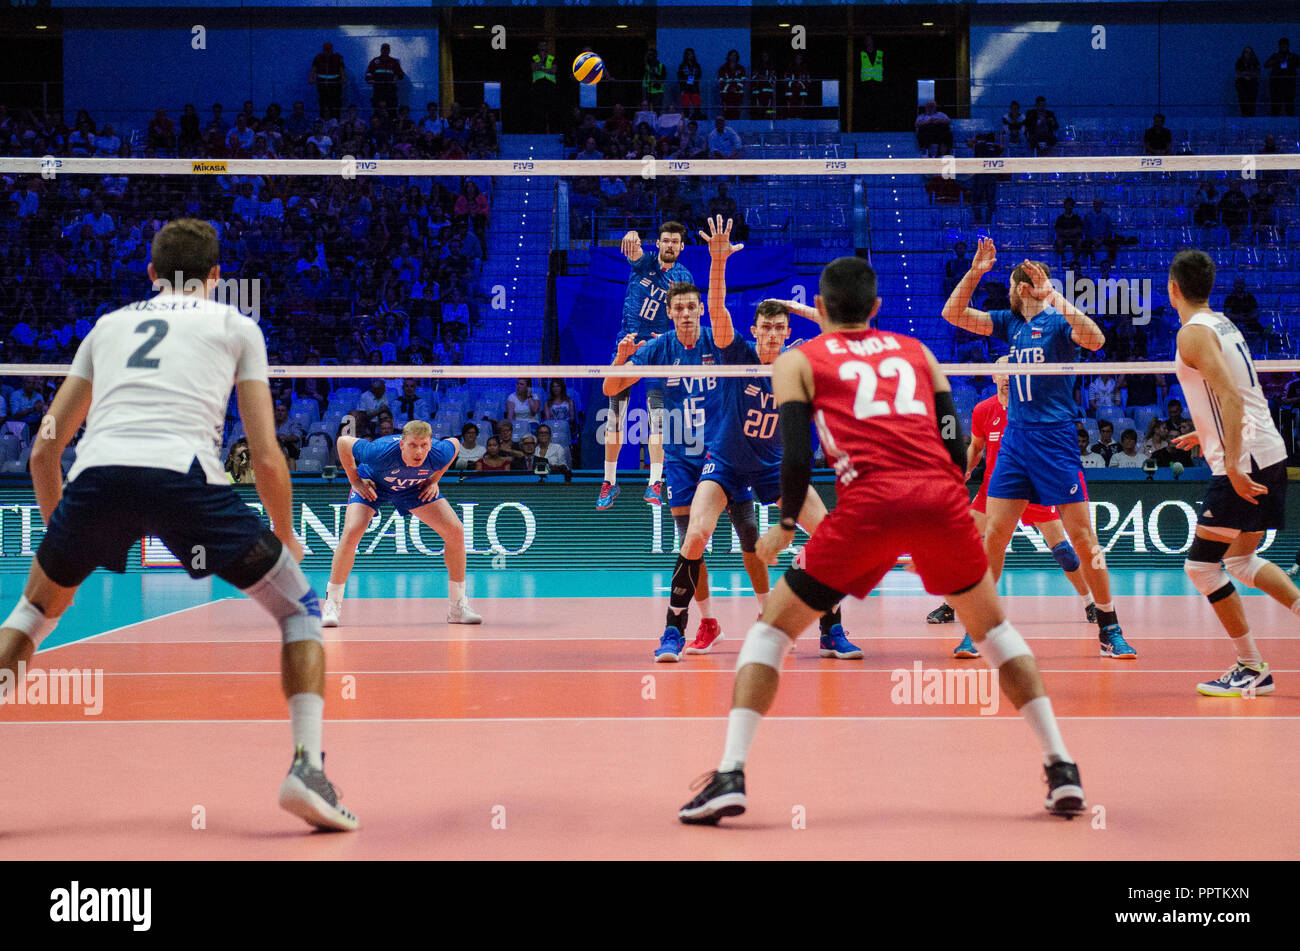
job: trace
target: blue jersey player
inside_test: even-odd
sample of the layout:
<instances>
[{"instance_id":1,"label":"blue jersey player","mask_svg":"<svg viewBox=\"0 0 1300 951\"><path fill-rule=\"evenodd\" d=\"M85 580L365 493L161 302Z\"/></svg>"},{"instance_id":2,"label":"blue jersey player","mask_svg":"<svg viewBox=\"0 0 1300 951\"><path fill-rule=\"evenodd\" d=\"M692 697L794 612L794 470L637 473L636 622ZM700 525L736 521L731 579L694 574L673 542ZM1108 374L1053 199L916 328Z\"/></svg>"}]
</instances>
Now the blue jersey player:
<instances>
[{"instance_id":1,"label":"blue jersey player","mask_svg":"<svg viewBox=\"0 0 1300 951\"><path fill-rule=\"evenodd\" d=\"M670 221L661 225L656 255L646 254L636 231L629 231L622 240L621 250L632 265L624 302L620 340L629 337L641 343L668 334L670 329L667 308L667 292L674 284L690 284L693 280L691 273L678 260L685 242L686 228L678 222ZM605 447L605 475L596 506L598 511L609 510L620 491L617 482L617 461L626 428L629 394L624 392L611 397L603 438ZM663 392L653 380L647 398L650 420L649 452L651 464L649 482L644 498L649 504L662 505L664 488L663 481L664 450L662 442Z\"/></svg>"},{"instance_id":2,"label":"blue jersey player","mask_svg":"<svg viewBox=\"0 0 1300 951\"><path fill-rule=\"evenodd\" d=\"M385 502L393 504L399 513L417 518L442 537L449 582L448 623L477 624L483 619L471 610L465 594L466 556L463 526L448 501L439 494L439 479L458 455L460 442L453 438L434 440L429 423L415 419L403 426L402 433L369 440L346 436L338 439L338 456L351 484L343 532L333 557L326 599L322 607L322 627L338 627L345 585L353 565L356 548L370 523Z\"/></svg>"},{"instance_id":3,"label":"blue jersey player","mask_svg":"<svg viewBox=\"0 0 1300 951\"><path fill-rule=\"evenodd\" d=\"M1080 411L1073 397L1075 376L1012 374L1008 419L997 464L989 485L985 547L995 580L1000 575L1007 546L1028 502L1057 507L1066 533L1082 557L1080 568L1096 602L1102 656L1133 660L1137 653L1124 639L1111 598L1104 555L1092 528L1078 452L1076 424ZM996 264L996 249L991 239L982 238L968 272L944 305L943 318L961 329L1008 342L1012 364L1075 362L1080 347L1095 351L1104 344L1104 336L1098 325L1051 286L1048 265L1024 260L1010 275L1010 310L983 312L968 306L979 280Z\"/></svg>"}]
</instances>

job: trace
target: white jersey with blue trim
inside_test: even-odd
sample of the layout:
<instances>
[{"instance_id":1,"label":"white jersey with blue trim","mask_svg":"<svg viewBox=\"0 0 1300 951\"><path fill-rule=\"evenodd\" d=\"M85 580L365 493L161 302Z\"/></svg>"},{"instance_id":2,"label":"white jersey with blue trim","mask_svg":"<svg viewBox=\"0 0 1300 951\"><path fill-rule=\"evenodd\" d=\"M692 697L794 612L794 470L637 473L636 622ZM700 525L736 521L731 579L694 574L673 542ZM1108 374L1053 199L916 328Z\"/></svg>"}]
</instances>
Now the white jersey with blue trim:
<instances>
[{"instance_id":1,"label":"white jersey with blue trim","mask_svg":"<svg viewBox=\"0 0 1300 951\"><path fill-rule=\"evenodd\" d=\"M1287 456L1286 446L1274 424L1245 340L1239 329L1220 312L1201 312L1188 319L1184 326L1196 325L1206 327L1216 335L1232 378L1241 396L1243 405L1240 470L1250 473L1252 460L1261 469L1285 460ZM1226 476L1223 443L1223 422L1221 406L1201 372L1185 364L1179 354L1175 361L1175 370L1200 441L1203 455L1215 476Z\"/></svg>"}]
</instances>

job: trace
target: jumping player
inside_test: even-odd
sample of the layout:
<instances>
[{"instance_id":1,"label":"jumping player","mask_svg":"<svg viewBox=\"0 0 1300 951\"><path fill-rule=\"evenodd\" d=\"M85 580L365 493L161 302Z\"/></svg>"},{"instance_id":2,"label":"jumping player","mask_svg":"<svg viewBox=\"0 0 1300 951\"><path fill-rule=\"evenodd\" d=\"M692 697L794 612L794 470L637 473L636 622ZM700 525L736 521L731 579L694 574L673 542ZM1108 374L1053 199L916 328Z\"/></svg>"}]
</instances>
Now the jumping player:
<instances>
[{"instance_id":1,"label":"jumping player","mask_svg":"<svg viewBox=\"0 0 1300 951\"><path fill-rule=\"evenodd\" d=\"M622 238L621 250L632 265L624 303L620 340L630 334L636 342L643 342L668 333L670 329L666 306L666 294L671 285L693 282L691 272L678 262L687 233L684 225L670 220L660 227L656 256L645 254L638 233L632 229ZM617 483L617 462L626 422L629 395L617 395L610 399L609 414L605 427L605 475L596 506L598 511L608 510L621 491ZM649 437L650 473L644 500L652 505L662 505L664 489L663 476L665 454L662 439L664 394L657 381L648 384L652 386L646 395L650 417Z\"/></svg>"},{"instance_id":2,"label":"jumping player","mask_svg":"<svg viewBox=\"0 0 1300 951\"><path fill-rule=\"evenodd\" d=\"M995 374L996 395L977 404L972 413L972 439L967 451L965 476L967 480L987 451L987 457L982 484L971 505L971 512L979 532L983 537L986 526L985 512L988 486L995 466L1005 423L1010 384L1007 374ZM1090 623L1096 623L1096 607L1082 575L1078 556L1066 537L1057 508L1028 504L1020 520L1024 525L1037 527L1054 558L1084 602L1086 619ZM947 623L954 619L952 608L945 602L927 616L927 623ZM954 651L954 656L961 658L977 658L978 652L967 635ZM1004 356L996 362L1005 362L1008 358Z\"/></svg>"},{"instance_id":3,"label":"jumping player","mask_svg":"<svg viewBox=\"0 0 1300 951\"><path fill-rule=\"evenodd\" d=\"M665 635L677 638L686 628L688 610L705 551L723 508L727 510L738 535L745 565L762 611L770 588L767 565L754 553L758 535L753 498L765 505L780 503L780 442L777 433L778 416L769 377L721 377L706 431L706 459L690 510L689 521L673 576ZM758 305L752 329L758 346L745 345L742 363L772 365L790 335L789 310L795 303L769 300ZM723 230L720 216L709 242L711 258L708 312L732 320L726 305L725 261L738 247L730 244L731 221ZM842 659L861 659L864 653L845 636L839 606L821 617L820 656ZM810 485L798 522L811 534L826 516L826 506ZM703 631L684 651L689 654L708 653L721 633L711 639Z\"/></svg>"},{"instance_id":4,"label":"jumping player","mask_svg":"<svg viewBox=\"0 0 1300 951\"><path fill-rule=\"evenodd\" d=\"M1083 475L1079 463L1076 421L1078 410L1073 398L1075 376L1020 375L1012 382L1008 410L1008 423L1002 438L998 464L989 482L984 548L995 580L1000 576L1006 548L1028 502L1057 507L1066 533L1078 552L1087 553L1079 567L1096 602L1101 656L1134 660L1138 654L1124 639L1112 601L1104 555L1093 531ZM979 281L996 264L996 250L991 239L981 238L969 271L954 290L943 308L943 319L972 333L1000 338L1010 344L1013 363L1071 362L1077 359L1079 346L1096 351L1105 341L1099 326L1049 285L1047 264L1026 261L1013 269L1010 278L1011 309L987 313L967 306Z\"/></svg>"},{"instance_id":5,"label":"jumping player","mask_svg":"<svg viewBox=\"0 0 1300 951\"><path fill-rule=\"evenodd\" d=\"M946 594L991 665L998 669L1001 688L1030 724L1040 744L1049 787L1045 805L1053 813L1072 816L1086 809L1078 771L1065 747L1030 649L1002 612L961 477L964 449L950 389L931 352L912 337L869 329L879 307L875 274L866 260L839 258L823 269L815 305L825 321L823 334L776 359L773 380L783 440L781 521L759 541L758 552L770 565L790 542L811 475L811 427L814 419L828 460L833 460L838 482L838 503L804 548L806 567L789 569L778 582L760 620L750 629L740 654L724 752L718 768L707 775L705 788L677 813L684 823L710 823L745 812L744 766L759 723L775 699L780 668L792 638L848 594L863 598L893 568L899 555L909 551L928 592Z\"/></svg>"},{"instance_id":6,"label":"jumping player","mask_svg":"<svg viewBox=\"0 0 1300 951\"><path fill-rule=\"evenodd\" d=\"M674 332L639 342L631 332L620 341L613 365L662 366L700 366L739 362L746 345L743 339L735 335L728 312L711 315L711 328L701 328L702 292L695 284L674 284L666 294L668 314L674 326ZM714 403L718 382L716 378L669 378L665 387L665 473L667 477L667 505L683 537L688 529L690 508L705 460L704 437L710 408ZM701 564L696 597L703 615L700 632L710 643L721 635L709 603L707 572ZM685 646L684 632L666 630L655 653L656 662L678 662ZM636 382L636 378L607 377L602 388L607 396L616 397ZM699 233L708 242L723 230L711 217L708 221L710 234Z\"/></svg>"},{"instance_id":7,"label":"jumping player","mask_svg":"<svg viewBox=\"0 0 1300 951\"><path fill-rule=\"evenodd\" d=\"M1236 663L1219 678L1197 685L1201 695L1225 697L1262 695L1274 692L1274 678L1251 634L1241 599L1228 575L1262 591L1300 616L1300 592L1281 567L1260 557L1256 550L1266 530L1284 528L1287 447L1275 427L1243 334L1223 314L1213 311L1207 302L1215 280L1215 266L1207 253L1190 248L1175 255L1170 267L1167 291L1180 317L1175 370L1196 430L1172 440L1180 450L1200 445L1212 473L1184 568L1198 591L1205 595L1236 649Z\"/></svg>"},{"instance_id":8,"label":"jumping player","mask_svg":"<svg viewBox=\"0 0 1300 951\"><path fill-rule=\"evenodd\" d=\"M53 630L81 584L97 566L122 574L132 542L156 534L196 579L216 574L265 608L280 627L282 683L289 707L294 747L293 764L279 791L279 805L318 828L356 830L358 818L343 806L323 771L321 745L325 665L318 599L298 565L304 551L292 532L292 486L276 433L263 336L256 323L231 307L209 299L220 277L220 245L210 223L181 218L165 225L153 238L148 276L162 292L104 315L79 346L67 377L54 399L30 454L33 488L48 529L32 564L23 597L0 629L0 669L12 675ZM233 384L256 475L256 488L272 526L269 531L230 486L219 460L220 437ZM61 454L84 420L88 425L65 491L60 466Z\"/></svg>"},{"instance_id":9,"label":"jumping player","mask_svg":"<svg viewBox=\"0 0 1300 951\"><path fill-rule=\"evenodd\" d=\"M434 441L429 423L415 419L403 426L402 433L368 440L345 436L338 439L338 456L351 484L342 535L333 556L326 600L322 607L322 624L326 627L338 627L346 582L353 565L356 549L369 524L385 502L391 502L401 514L417 518L441 536L449 582L449 605L446 623L479 624L483 618L471 610L465 593L466 557L463 526L448 501L439 494L439 479L454 461L461 445L455 437Z\"/></svg>"}]
</instances>

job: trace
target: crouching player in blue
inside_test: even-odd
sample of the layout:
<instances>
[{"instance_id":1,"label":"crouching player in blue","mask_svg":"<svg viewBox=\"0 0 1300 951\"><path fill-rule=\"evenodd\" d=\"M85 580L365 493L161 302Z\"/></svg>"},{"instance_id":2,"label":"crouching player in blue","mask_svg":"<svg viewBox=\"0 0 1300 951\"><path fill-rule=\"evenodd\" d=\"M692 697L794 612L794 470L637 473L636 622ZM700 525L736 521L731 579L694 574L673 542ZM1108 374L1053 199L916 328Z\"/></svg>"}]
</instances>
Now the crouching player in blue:
<instances>
[{"instance_id":1,"label":"crouching player in blue","mask_svg":"<svg viewBox=\"0 0 1300 951\"><path fill-rule=\"evenodd\" d=\"M439 493L439 479L458 455L460 442L452 437L434 441L429 423L414 419L404 426L401 434L369 440L343 436L338 441L338 454L351 486L343 532L333 558L326 599L322 606L322 627L338 627L345 585L354 561L356 549L368 526L383 504L390 501L403 516L413 516L435 531L444 542L449 584L448 623L481 624L482 618L471 610L465 593L466 555L463 525L448 502Z\"/></svg>"}]
</instances>

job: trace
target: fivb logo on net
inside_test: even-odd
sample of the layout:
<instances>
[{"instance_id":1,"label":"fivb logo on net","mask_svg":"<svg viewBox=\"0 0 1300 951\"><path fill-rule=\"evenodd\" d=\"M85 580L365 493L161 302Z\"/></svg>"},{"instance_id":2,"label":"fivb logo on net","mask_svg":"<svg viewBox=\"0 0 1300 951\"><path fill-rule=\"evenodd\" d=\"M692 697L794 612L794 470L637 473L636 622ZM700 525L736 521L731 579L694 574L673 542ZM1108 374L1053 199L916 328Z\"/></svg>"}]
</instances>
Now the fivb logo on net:
<instances>
[{"instance_id":1,"label":"fivb logo on net","mask_svg":"<svg viewBox=\"0 0 1300 951\"><path fill-rule=\"evenodd\" d=\"M1150 278L1130 279L1105 277L1098 279L1078 277L1072 269L1064 271L1064 282L1054 277L1049 279L1051 286L1074 304L1079 309L1096 316L1131 316L1133 326L1144 326L1150 322L1153 296L1153 282Z\"/></svg>"},{"instance_id":2,"label":"fivb logo on net","mask_svg":"<svg viewBox=\"0 0 1300 951\"><path fill-rule=\"evenodd\" d=\"M160 275L153 283L153 290L157 293L181 292L207 298L236 308L243 314L256 321L260 319L260 279L219 278L214 283L211 293L205 293L205 281L198 278L185 279L182 273L178 272L169 278Z\"/></svg>"}]
</instances>

